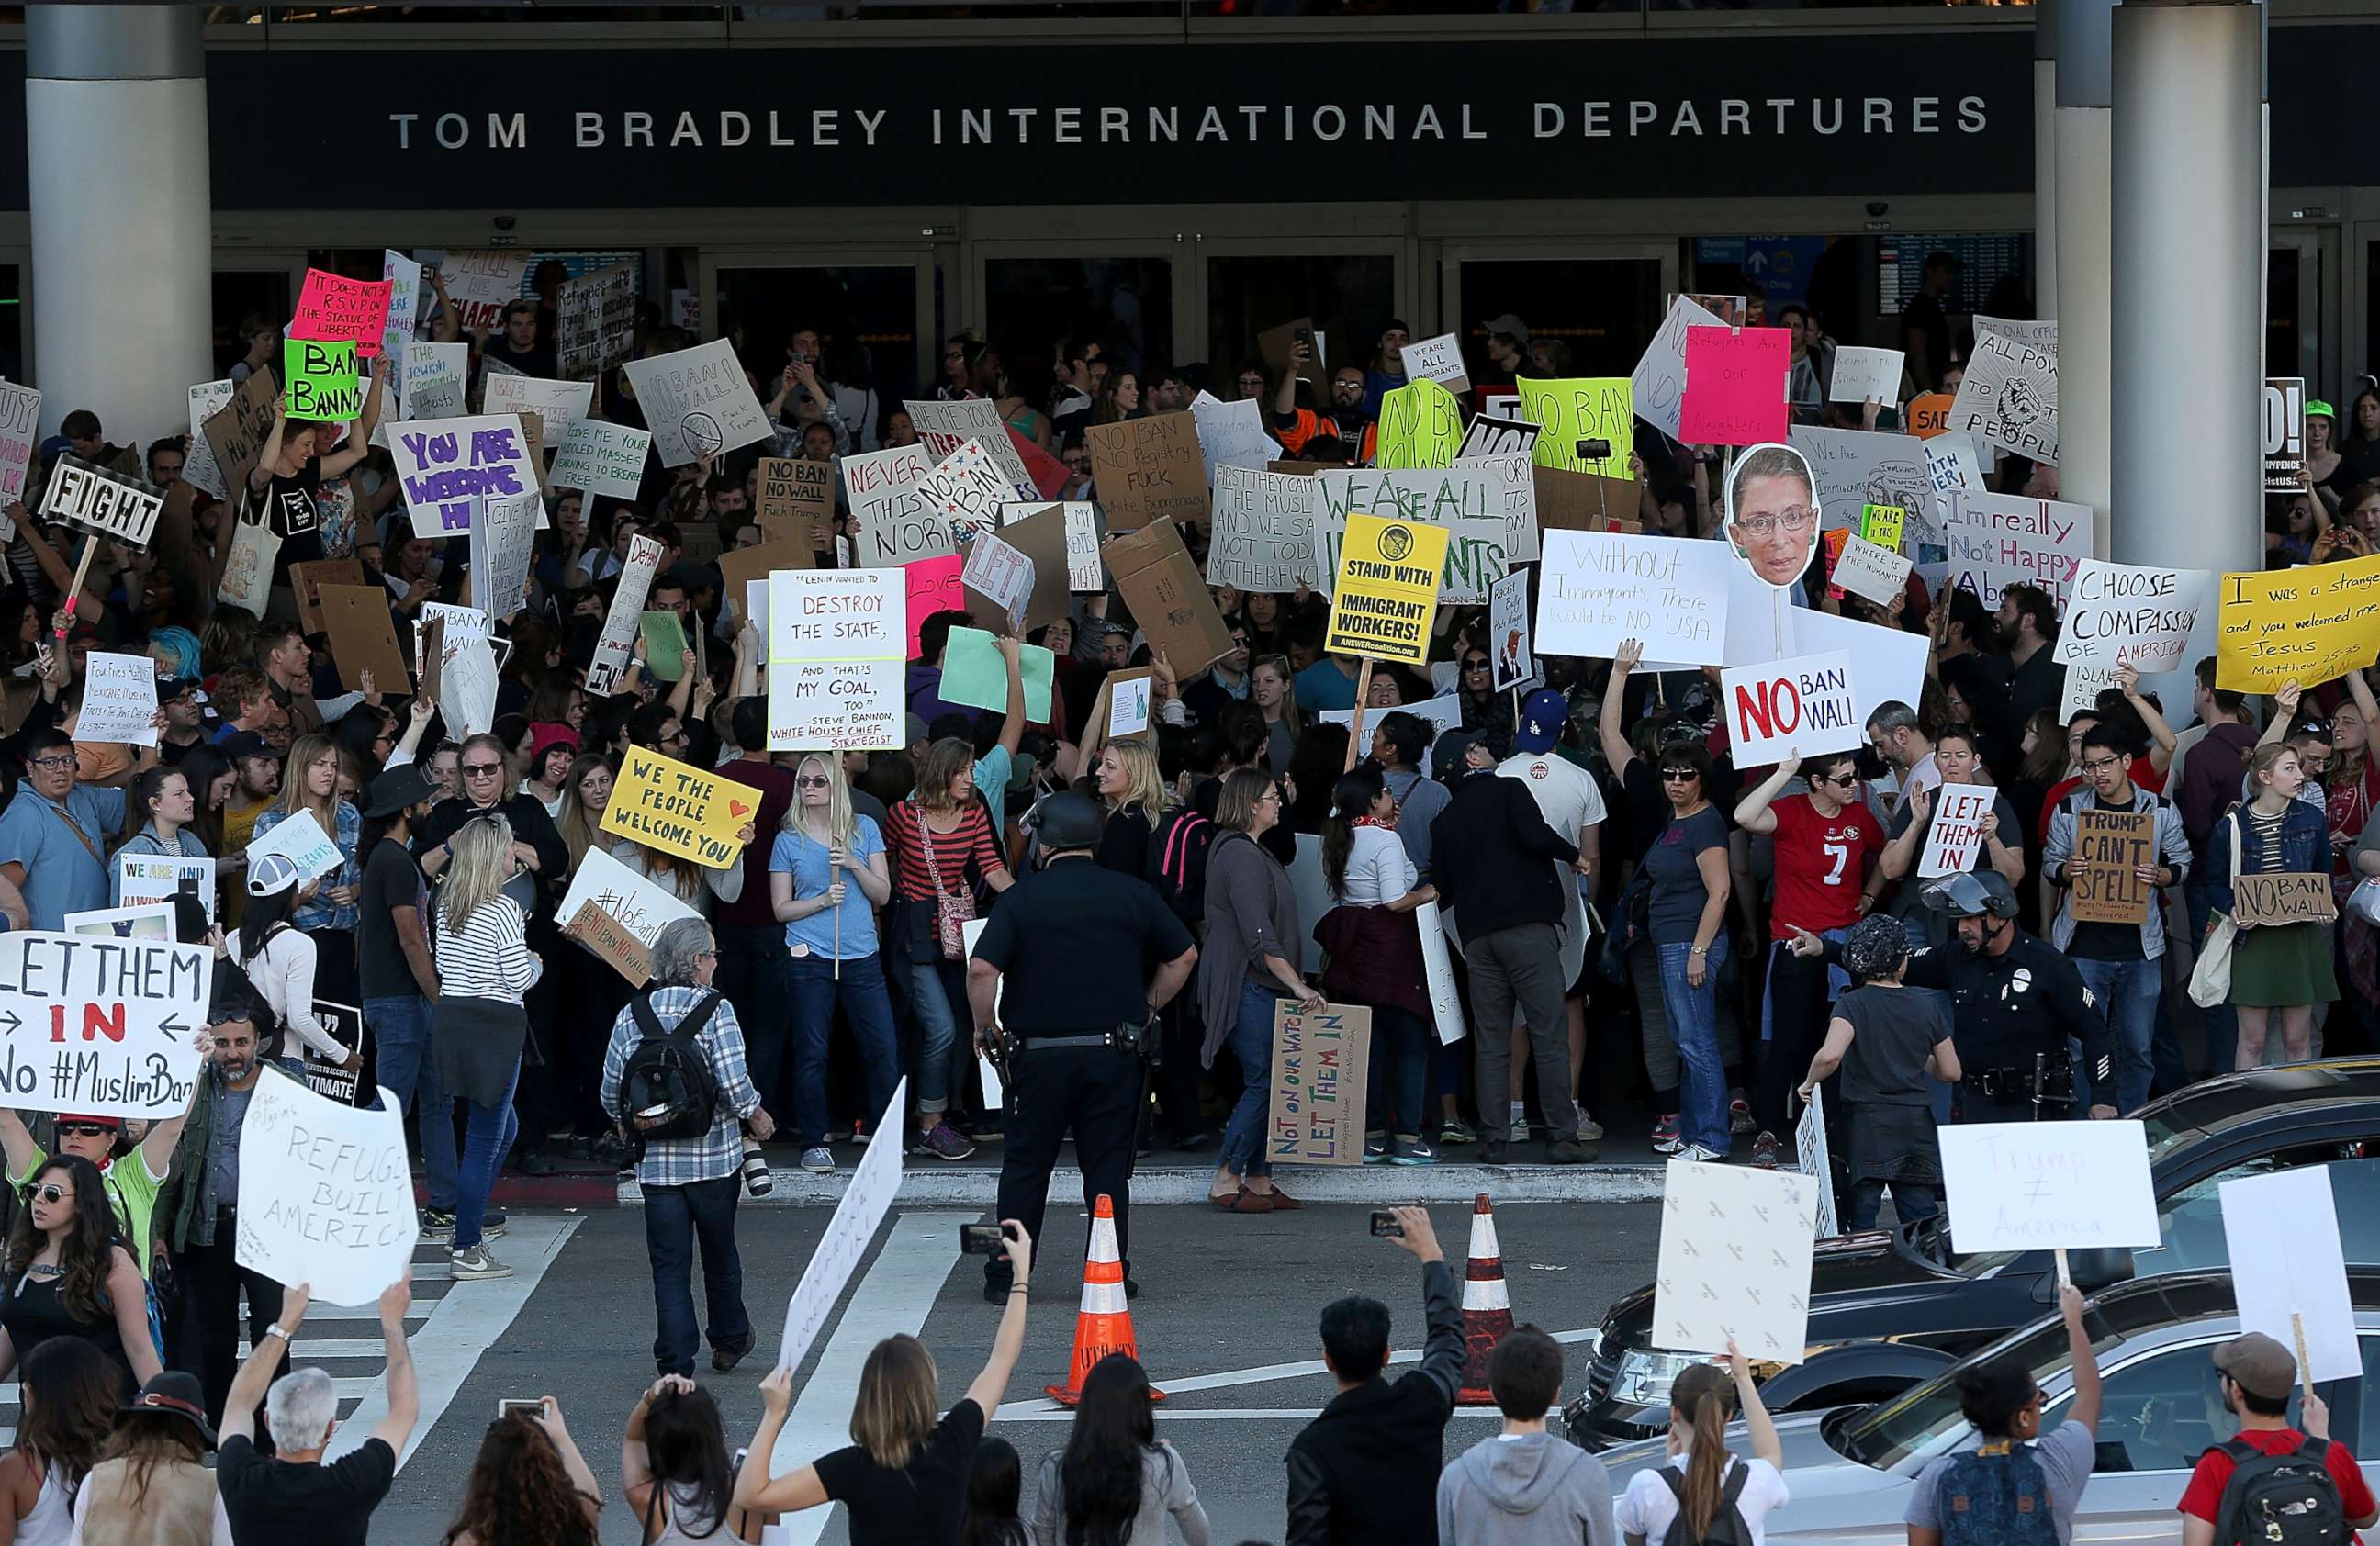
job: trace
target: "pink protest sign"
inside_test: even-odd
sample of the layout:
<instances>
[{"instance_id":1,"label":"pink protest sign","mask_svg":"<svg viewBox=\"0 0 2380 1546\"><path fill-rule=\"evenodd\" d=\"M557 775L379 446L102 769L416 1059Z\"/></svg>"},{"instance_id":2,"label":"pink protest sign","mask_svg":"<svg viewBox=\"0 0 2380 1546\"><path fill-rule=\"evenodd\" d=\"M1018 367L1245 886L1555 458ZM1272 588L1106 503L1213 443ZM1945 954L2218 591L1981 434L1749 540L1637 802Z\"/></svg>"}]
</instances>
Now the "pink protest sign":
<instances>
[{"instance_id":1,"label":"pink protest sign","mask_svg":"<svg viewBox=\"0 0 2380 1546\"><path fill-rule=\"evenodd\" d=\"M920 655L919 628L928 617L940 610L965 610L966 605L962 584L964 555L954 554L914 561L902 566L905 575L907 650L913 660Z\"/></svg>"},{"instance_id":2,"label":"pink protest sign","mask_svg":"<svg viewBox=\"0 0 2380 1546\"><path fill-rule=\"evenodd\" d=\"M359 356L369 358L380 353L393 287L389 280L362 281L309 268L294 315L289 337L308 341L356 342Z\"/></svg>"},{"instance_id":3,"label":"pink protest sign","mask_svg":"<svg viewBox=\"0 0 2380 1546\"><path fill-rule=\"evenodd\" d=\"M1687 329L1685 357L1686 379L1681 407L1680 439L1690 444L1748 445L1785 440L1790 424L1786 393L1790 344L1787 329L1695 327Z\"/></svg>"}]
</instances>

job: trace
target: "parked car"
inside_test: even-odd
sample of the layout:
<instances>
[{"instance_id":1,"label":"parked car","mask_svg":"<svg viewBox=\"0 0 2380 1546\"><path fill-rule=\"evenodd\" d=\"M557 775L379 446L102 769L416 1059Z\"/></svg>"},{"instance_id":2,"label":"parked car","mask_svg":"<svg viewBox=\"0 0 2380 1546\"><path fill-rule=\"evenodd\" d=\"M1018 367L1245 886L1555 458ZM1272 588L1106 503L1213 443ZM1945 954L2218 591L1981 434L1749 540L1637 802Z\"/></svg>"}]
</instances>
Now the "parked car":
<instances>
[{"instance_id":1,"label":"parked car","mask_svg":"<svg viewBox=\"0 0 2380 1546\"><path fill-rule=\"evenodd\" d=\"M2199 1455L2237 1432L2237 1420L2224 1406L2212 1363L2213 1349L2239 1333L2228 1270L2168 1273L2115 1286L2086 1302L2084 1316L2104 1379L2104 1411L2095 1431L2097 1458L2074 1522L2074 1545L2168 1546L2183 1538L2177 1505ZM2063 1422L2073 1395L2065 1328L2056 1310L1886 1401L1779 1416L1783 1474L1791 1501L1765 1522L1767 1542L1828 1542L1831 1546L1903 1546L1905 1512L1917 1477L1930 1460L1973 1443L1976 1436L1961 1411L1955 1374L1964 1366L2011 1351L2027 1361L2044 1395L2043 1431ZM2331 1409L2331 1438L2349 1446L2369 1481L2380 1486L2380 1397L2372 1382L2380 1372L2380 1270L2350 1269L2350 1286L2362 1353L2363 1377L2317 1386ZM1605 1453L1616 1495L1638 1468L1664 1462L1664 1443L1652 1439ZM1749 1453L1740 1422L1730 1434L1730 1450Z\"/></svg>"},{"instance_id":2,"label":"parked car","mask_svg":"<svg viewBox=\"0 0 2380 1546\"><path fill-rule=\"evenodd\" d=\"M2330 1170L2348 1262L2380 1266L2380 1212L2362 1203L2380 1183L2380 1058L2356 1058L2263 1069L2204 1081L2142 1109L2160 1221L2160 1244L2153 1250L2070 1252L2073 1278L2087 1295L2123 1280L2228 1264L2216 1188L2222 1180L2313 1164ZM1787 1412L1881 1401L2055 1308L2056 1276L2050 1251L1961 1253L1953 1248L1946 1218L1819 1241L1814 1259L1806 1359L1802 1364L1756 1369L1770 1410ZM1586 1367L1586 1386L1563 1412L1572 1442L1598 1449L1665 1431L1670 1382L1700 1355L1667 1351L1649 1345L1653 1289L1649 1284L1615 1302L1604 1322Z\"/></svg>"}]
</instances>

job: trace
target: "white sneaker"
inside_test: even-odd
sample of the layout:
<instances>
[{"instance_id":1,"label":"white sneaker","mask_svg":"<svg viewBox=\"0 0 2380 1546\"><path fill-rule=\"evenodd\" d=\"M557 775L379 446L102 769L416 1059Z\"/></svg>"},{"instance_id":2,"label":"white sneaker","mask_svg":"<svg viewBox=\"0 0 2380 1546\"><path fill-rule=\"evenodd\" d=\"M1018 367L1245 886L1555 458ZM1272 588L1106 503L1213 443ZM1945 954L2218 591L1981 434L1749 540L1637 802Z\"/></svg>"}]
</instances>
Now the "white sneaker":
<instances>
[{"instance_id":1,"label":"white sneaker","mask_svg":"<svg viewBox=\"0 0 2380 1546\"><path fill-rule=\"evenodd\" d=\"M830 1150L822 1144L805 1149L799 1159L800 1167L807 1172L814 1174L832 1174L835 1168L833 1157Z\"/></svg>"},{"instance_id":2,"label":"white sneaker","mask_svg":"<svg viewBox=\"0 0 2380 1546\"><path fill-rule=\"evenodd\" d=\"M462 1281L509 1278L514 1275L514 1269L497 1261L483 1244L467 1250L450 1252L450 1277L455 1281Z\"/></svg>"},{"instance_id":3,"label":"white sneaker","mask_svg":"<svg viewBox=\"0 0 2380 1546\"><path fill-rule=\"evenodd\" d=\"M1698 1143L1688 1143L1675 1157L1685 1161L1724 1163L1725 1156Z\"/></svg>"},{"instance_id":4,"label":"white sneaker","mask_svg":"<svg viewBox=\"0 0 2380 1546\"><path fill-rule=\"evenodd\" d=\"M1594 1122L1584 1105L1574 1103L1577 1116L1578 1138L1584 1141L1599 1141L1604 1136L1604 1130L1599 1124Z\"/></svg>"}]
</instances>

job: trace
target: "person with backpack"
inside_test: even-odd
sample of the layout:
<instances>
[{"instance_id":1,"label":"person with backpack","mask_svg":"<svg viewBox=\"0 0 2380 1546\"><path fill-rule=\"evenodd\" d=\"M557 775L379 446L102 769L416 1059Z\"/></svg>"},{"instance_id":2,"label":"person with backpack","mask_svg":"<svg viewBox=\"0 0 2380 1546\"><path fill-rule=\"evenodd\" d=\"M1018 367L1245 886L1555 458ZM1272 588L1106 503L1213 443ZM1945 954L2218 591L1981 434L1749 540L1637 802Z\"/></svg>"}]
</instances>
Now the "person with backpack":
<instances>
[{"instance_id":1,"label":"person with backpack","mask_svg":"<svg viewBox=\"0 0 2380 1546\"><path fill-rule=\"evenodd\" d=\"M1969 1367L1957 1377L1962 1411L1975 1430L1976 1444L1932 1460L1919 1475L1904 1516L1908 1546L2070 1546L2072 1520L2095 1459L2095 1427L2102 1406L2102 1382L2089 1335L2082 1326L2082 1295L2070 1284L2060 1288L2060 1304L2073 1371L2073 1399L2065 1421L2046 1436L2041 1432L2042 1395L2023 1358L2012 1353Z\"/></svg>"},{"instance_id":2,"label":"person with backpack","mask_svg":"<svg viewBox=\"0 0 2380 1546\"><path fill-rule=\"evenodd\" d=\"M2178 1506L2183 1517L2183 1546L2346 1546L2380 1519L2380 1505L2347 1446L2328 1438L2328 1408L2309 1385L2302 1394L2301 1430L2288 1421L2288 1407L2298 1376L2297 1359L2277 1339L2261 1333L2247 1333L2218 1347L2212 1356L2224 1402L2240 1423L2236 1436L2201 1455Z\"/></svg>"},{"instance_id":3,"label":"person with backpack","mask_svg":"<svg viewBox=\"0 0 2380 1546\"><path fill-rule=\"evenodd\" d=\"M1094 784L1106 818L1095 861L1102 867L1147 882L1194 936L1203 916L1206 858L1216 830L1208 816L1175 802L1162 776L1156 752L1142 741L1119 741L1102 747L1094 767ZM1196 1150L1214 1141L1199 1106L1196 1081L1197 1033L1191 998L1177 997L1160 1016L1160 1045L1152 1080L1153 1093L1176 1150Z\"/></svg>"},{"instance_id":4,"label":"person with backpack","mask_svg":"<svg viewBox=\"0 0 2380 1546\"><path fill-rule=\"evenodd\" d=\"M1697 1364L1685 1370L1672 1384L1667 1464L1635 1473L1615 1510L1616 1522L1628 1546L1761 1546L1767 1516L1791 1500L1779 1469L1783 1450L1775 1426L1762 1403L1745 1360L1731 1341L1723 1364ZM1725 1430L1736 1407L1741 1406L1755 1455L1749 1460L1733 1455L1724 1447Z\"/></svg>"},{"instance_id":5,"label":"person with backpack","mask_svg":"<svg viewBox=\"0 0 2380 1546\"><path fill-rule=\"evenodd\" d=\"M635 1171L643 1193L658 1327L653 1351L658 1373L691 1375L698 1335L690 1279L695 1247L701 1254L712 1368L731 1371L754 1347L755 1332L742 1298L742 1269L734 1232L744 1126L764 1141L775 1129L748 1075L742 1033L732 1005L711 985L719 956L707 922L683 918L662 928L651 948L652 984L635 996L614 1021L604 1060L600 1097L638 1154Z\"/></svg>"}]
</instances>

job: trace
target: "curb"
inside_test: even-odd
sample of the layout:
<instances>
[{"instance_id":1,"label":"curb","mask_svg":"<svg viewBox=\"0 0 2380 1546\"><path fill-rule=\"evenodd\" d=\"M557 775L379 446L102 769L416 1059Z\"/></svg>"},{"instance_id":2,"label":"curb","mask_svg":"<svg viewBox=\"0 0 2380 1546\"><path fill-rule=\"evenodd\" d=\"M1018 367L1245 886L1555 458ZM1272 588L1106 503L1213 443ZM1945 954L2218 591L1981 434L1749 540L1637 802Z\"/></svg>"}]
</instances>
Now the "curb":
<instances>
[{"instance_id":1,"label":"curb","mask_svg":"<svg viewBox=\"0 0 2380 1546\"><path fill-rule=\"evenodd\" d=\"M1626 1202L1658 1201L1662 1194L1663 1168L1658 1165L1499 1166L1443 1164L1432 1166L1355 1166L1293 1171L1290 1190L1300 1202L1329 1204L1470 1203L1484 1190L1500 1205L1519 1202ZM995 1203L1000 1177L995 1168L906 1170L895 1201L899 1206L989 1208ZM739 1207L831 1206L840 1202L849 1183L848 1168L822 1177L795 1168L771 1168L775 1186L768 1196L740 1198ZM1133 1178L1132 1202L1140 1206L1204 1203L1214 1170L1200 1167L1142 1167ZM1060 1167L1051 1176L1050 1196L1054 1204L1071 1206L1082 1198L1083 1175L1074 1167ZM632 1180L617 1186L618 1206L641 1206L641 1190Z\"/></svg>"}]
</instances>

